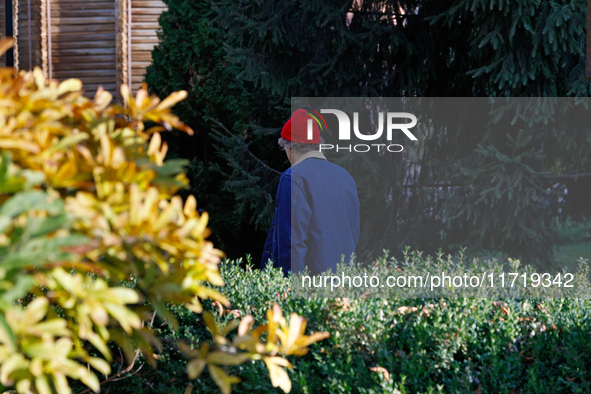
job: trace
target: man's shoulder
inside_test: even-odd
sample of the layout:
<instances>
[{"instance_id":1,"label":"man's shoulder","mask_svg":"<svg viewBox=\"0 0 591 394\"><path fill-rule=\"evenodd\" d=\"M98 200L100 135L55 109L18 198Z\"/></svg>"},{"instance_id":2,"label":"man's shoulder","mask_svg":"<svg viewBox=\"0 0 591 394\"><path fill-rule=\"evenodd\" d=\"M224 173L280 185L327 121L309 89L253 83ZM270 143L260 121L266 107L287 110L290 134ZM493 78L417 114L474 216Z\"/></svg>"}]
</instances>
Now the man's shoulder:
<instances>
[{"instance_id":1,"label":"man's shoulder","mask_svg":"<svg viewBox=\"0 0 591 394\"><path fill-rule=\"evenodd\" d=\"M286 178L290 178L291 176L292 168L290 167L284 171L280 176L280 180Z\"/></svg>"},{"instance_id":2,"label":"man's shoulder","mask_svg":"<svg viewBox=\"0 0 591 394\"><path fill-rule=\"evenodd\" d=\"M294 173L299 175L304 176L308 174L321 175L341 176L350 177L350 175L347 170L340 166L327 160L312 158L310 158L298 164L294 169Z\"/></svg>"}]
</instances>

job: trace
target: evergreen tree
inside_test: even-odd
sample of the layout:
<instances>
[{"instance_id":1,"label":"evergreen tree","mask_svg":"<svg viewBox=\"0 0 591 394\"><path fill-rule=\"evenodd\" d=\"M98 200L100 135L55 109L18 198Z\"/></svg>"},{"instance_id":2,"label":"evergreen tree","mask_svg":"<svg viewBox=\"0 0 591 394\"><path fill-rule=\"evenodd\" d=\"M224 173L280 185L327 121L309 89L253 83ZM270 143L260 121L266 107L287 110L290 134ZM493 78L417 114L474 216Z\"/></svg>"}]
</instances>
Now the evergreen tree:
<instances>
[{"instance_id":1,"label":"evergreen tree","mask_svg":"<svg viewBox=\"0 0 591 394\"><path fill-rule=\"evenodd\" d=\"M491 96L522 97L589 96L590 84L583 78L586 1L547 1L520 0L512 2L492 0L432 1L353 1L344 4L334 1L281 1L277 2L224 0L215 3L219 19L238 42L235 46L227 45L228 59L243 67L242 75L263 87L285 96ZM575 173L583 172L591 151L589 131L585 125L574 129L550 130L538 135L530 128L523 136L486 133L480 136L442 133L434 136L426 145L422 160L433 164L422 166L414 205L393 204L383 221L420 224L396 229L396 240L412 242L418 247L433 249L433 233L442 228L449 233L448 243L470 246L477 249L496 249L531 260L549 259L551 239L543 201L550 180L558 173L573 182ZM444 181L451 178L466 186L439 209L448 224L435 223L423 214L431 200L421 193L421 186ZM583 190L590 187L589 178L578 178L575 183ZM501 170L497 184L482 180ZM481 199L491 189L501 194L499 198ZM571 210L589 210L588 205L569 204ZM389 167L407 171L401 163L388 163ZM509 197L513 186L518 200ZM552 165L560 161L561 168Z\"/></svg>"},{"instance_id":2,"label":"evergreen tree","mask_svg":"<svg viewBox=\"0 0 591 394\"><path fill-rule=\"evenodd\" d=\"M280 127L289 116L289 98L310 96L415 97L522 97L589 96L591 86L583 77L584 61L586 1L517 0L389 1L356 0L347 2L308 0L188 2L184 0L169 0L169 11L161 18L163 42L154 51L154 65L148 70L148 80L160 95L182 87L191 91L186 106L178 112L182 119L201 132L193 144L203 149L195 163L193 193L217 194L208 200L220 210L228 203L234 206L231 219L221 214L219 226L228 225L223 237L236 236L255 225L262 229L272 216L274 191L279 173L286 168L285 156L275 147ZM532 260L548 257L551 240L547 218L546 190L558 183L569 188L563 209L574 215L591 215L591 208L580 199L591 192L591 178L575 174L588 173L591 139L586 125L572 123L569 127L540 133L528 125L523 136L488 133L476 136L465 132L436 134L426 143L421 155L422 166L409 199L394 201L380 220L390 229L399 249L406 243L433 252L444 241L449 245L468 245L474 250L492 248ZM452 179L465 187L442 206L422 190L424 186ZM510 185L534 200L508 201ZM397 158L389 166L395 169L397 179L403 179L407 166ZM258 239L240 250L258 253L262 245L263 229ZM479 201L479 197L492 187L500 192L500 198ZM495 185L482 179L500 169L503 177ZM444 214L442 221L424 213L435 209ZM212 134L212 117L225 125ZM373 190L369 183L359 190L361 194ZM214 135L218 144L217 155L212 143ZM445 238L436 236L443 231L449 235Z\"/></svg>"},{"instance_id":3,"label":"evergreen tree","mask_svg":"<svg viewBox=\"0 0 591 394\"><path fill-rule=\"evenodd\" d=\"M286 167L285 158L268 154L277 146L260 135L267 133L264 126L275 126L289 117L289 110L275 111L277 98L254 86L251 82L238 78L241 67L224 59L223 45L232 41L223 29L211 23L212 11L207 1L166 0L168 10L163 13L159 20L162 29L159 33L160 42L152 52L153 62L147 69L146 80L151 90L162 97L180 89L188 91L188 98L175 107L175 113L195 131L195 136L169 132L166 138L172 153L168 156L186 158L192 162L186 172L191 182L191 190L187 192L198 197L198 207L210 213L210 224L216 244L232 258L242 257L247 253L261 254L254 245L262 245L273 214L272 210L278 170L270 169ZM251 150L268 162L270 166L260 167L250 165ZM248 190L254 191L246 196L240 194ZM221 149L216 148L216 144L224 144ZM240 171L234 162L240 162ZM225 130L233 130L230 136Z\"/></svg>"}]
</instances>

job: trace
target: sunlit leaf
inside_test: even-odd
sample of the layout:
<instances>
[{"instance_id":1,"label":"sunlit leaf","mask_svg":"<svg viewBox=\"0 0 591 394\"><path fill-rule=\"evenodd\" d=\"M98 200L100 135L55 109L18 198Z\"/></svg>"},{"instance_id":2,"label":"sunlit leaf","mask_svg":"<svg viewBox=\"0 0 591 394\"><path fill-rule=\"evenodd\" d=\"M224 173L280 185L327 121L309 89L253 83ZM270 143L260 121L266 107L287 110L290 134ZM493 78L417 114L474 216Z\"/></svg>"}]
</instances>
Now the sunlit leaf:
<instances>
[{"instance_id":1,"label":"sunlit leaf","mask_svg":"<svg viewBox=\"0 0 591 394\"><path fill-rule=\"evenodd\" d=\"M290 393L292 385L287 373L283 367L292 368L291 364L286 360L280 357L265 357L264 361L269 371L270 375L271 382L274 387L279 387L286 393Z\"/></svg>"},{"instance_id":2,"label":"sunlit leaf","mask_svg":"<svg viewBox=\"0 0 591 394\"><path fill-rule=\"evenodd\" d=\"M16 41L14 38L10 37L1 37L0 40L0 56L2 55L11 48L13 47Z\"/></svg>"},{"instance_id":3,"label":"sunlit leaf","mask_svg":"<svg viewBox=\"0 0 591 394\"><path fill-rule=\"evenodd\" d=\"M216 366L209 364L208 369L213 379L223 394L231 394L231 385L240 382L238 378L233 376L229 376L224 370Z\"/></svg>"}]
</instances>

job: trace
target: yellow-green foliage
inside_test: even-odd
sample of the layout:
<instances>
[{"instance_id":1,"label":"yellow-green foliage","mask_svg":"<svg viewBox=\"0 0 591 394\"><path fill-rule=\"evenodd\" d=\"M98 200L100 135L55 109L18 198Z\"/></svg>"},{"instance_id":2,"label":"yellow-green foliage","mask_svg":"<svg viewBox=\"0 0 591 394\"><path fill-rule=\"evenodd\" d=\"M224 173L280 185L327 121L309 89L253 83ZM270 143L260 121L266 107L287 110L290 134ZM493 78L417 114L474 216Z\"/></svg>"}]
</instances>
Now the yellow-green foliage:
<instances>
[{"instance_id":1,"label":"yellow-green foliage","mask_svg":"<svg viewBox=\"0 0 591 394\"><path fill-rule=\"evenodd\" d=\"M80 380L95 392L101 389L96 373L110 375L111 352L108 343L115 341L131 361L137 346L153 364L152 349L161 346L148 323L152 314L157 313L175 326L175 321L166 308L167 303L183 304L193 312L202 313L200 299L210 298L229 306L228 299L204 284L224 285L218 267L222 253L207 241L207 214L198 215L195 198L191 196L184 202L175 193L188 184L180 160L165 160L167 148L159 133L174 128L192 133L169 109L187 96L184 91L174 93L162 101L148 94L144 86L133 99L125 85L121 90L125 105L110 105L112 95L99 88L93 101L83 97L80 80L46 81L40 69L15 75L13 68L0 69L0 385L24 393L71 393L67 378ZM291 383L284 368L292 365L280 355L304 355L308 345L326 337L327 332L305 336L305 319L293 313L288 323L278 306L268 312L268 324L254 328L254 319L250 316L219 329L210 314L203 317L214 338L213 344L204 343L198 351L180 346L190 359L186 368L190 378L196 378L206 366L222 392L227 393L238 379L227 374L223 366L239 364L247 360L262 360L268 367L273 385L290 392ZM0 41L0 53L11 44L9 38ZM134 281L134 287L116 286L123 281ZM103 357L91 357L90 348L96 349ZM239 330L231 341L225 337L234 329ZM157 125L146 130L146 120Z\"/></svg>"}]
</instances>

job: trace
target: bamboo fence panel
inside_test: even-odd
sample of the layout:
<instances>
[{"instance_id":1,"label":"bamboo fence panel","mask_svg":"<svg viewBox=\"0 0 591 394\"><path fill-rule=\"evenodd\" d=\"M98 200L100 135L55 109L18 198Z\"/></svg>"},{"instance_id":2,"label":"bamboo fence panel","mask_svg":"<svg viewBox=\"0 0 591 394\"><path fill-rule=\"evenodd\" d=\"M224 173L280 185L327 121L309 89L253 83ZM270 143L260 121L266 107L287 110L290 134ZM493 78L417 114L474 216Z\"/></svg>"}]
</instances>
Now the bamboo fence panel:
<instances>
[{"instance_id":1,"label":"bamboo fence panel","mask_svg":"<svg viewBox=\"0 0 591 394\"><path fill-rule=\"evenodd\" d=\"M93 97L99 85L112 93L115 99L120 99L119 85L127 84L135 95L143 80L146 69L152 62L151 52L158 41L157 32L159 28L158 19L162 12L166 10L166 5L160 0L13 0L14 32L17 42L14 51L15 68L30 69L40 65L46 78L56 79L60 81L70 78L78 78L83 82L87 97ZM0 0L0 37L5 31L5 0ZM0 61L5 63L5 55Z\"/></svg>"},{"instance_id":2,"label":"bamboo fence panel","mask_svg":"<svg viewBox=\"0 0 591 394\"><path fill-rule=\"evenodd\" d=\"M117 93L117 5L115 0L92 0L84 2L79 0L46 0L48 7L49 24L48 59L50 77L60 80L75 78L80 79L83 83L86 96L93 97L98 87L101 86L116 97Z\"/></svg>"},{"instance_id":3,"label":"bamboo fence panel","mask_svg":"<svg viewBox=\"0 0 591 394\"><path fill-rule=\"evenodd\" d=\"M0 1L0 37L4 37L6 28L5 21L6 14L5 11L5 2L1 0ZM3 56L0 56L0 67L4 67L6 66L6 62L5 55L1 55Z\"/></svg>"},{"instance_id":4,"label":"bamboo fence panel","mask_svg":"<svg viewBox=\"0 0 591 394\"><path fill-rule=\"evenodd\" d=\"M41 35L40 12L39 1L35 0L18 0L18 31L17 35L18 51L18 63L19 69L30 70L37 66L41 66Z\"/></svg>"},{"instance_id":5,"label":"bamboo fence panel","mask_svg":"<svg viewBox=\"0 0 591 394\"><path fill-rule=\"evenodd\" d=\"M0 0L0 38L6 35L7 26L6 22L7 12L9 16L11 12L6 10L6 0ZM13 0L11 9L12 17L12 24L13 28L12 33L9 33L8 36L12 36L18 39L18 28L19 28L17 19L19 6L18 1ZM18 70L18 41L13 48L13 57L14 61L13 66ZM0 66L6 66L6 54L0 56Z\"/></svg>"},{"instance_id":6,"label":"bamboo fence panel","mask_svg":"<svg viewBox=\"0 0 591 394\"><path fill-rule=\"evenodd\" d=\"M148 65L152 63L151 51L158 42L157 31L159 28L158 19L161 13L167 9L165 4L160 0L129 0L131 10L129 20L131 33L129 36L128 48L129 54L129 69L128 74L130 78L128 81L130 88L134 93L140 88Z\"/></svg>"}]
</instances>

